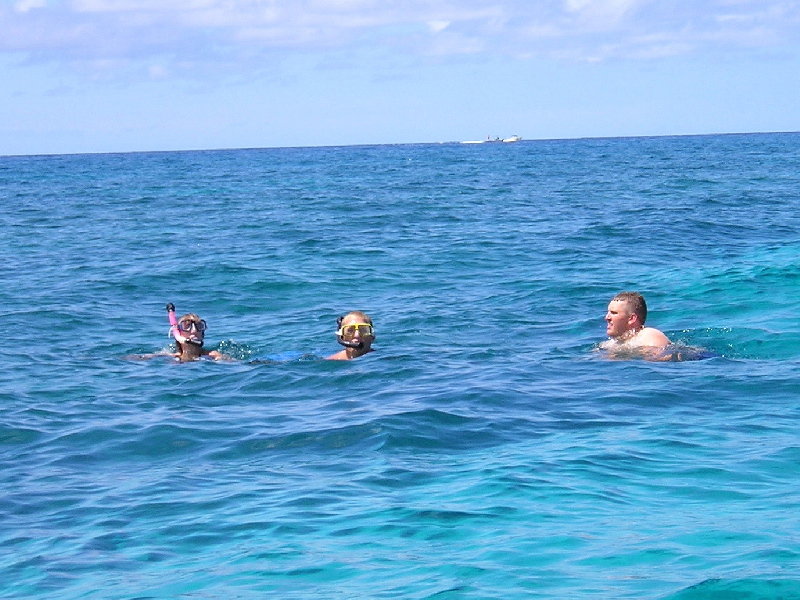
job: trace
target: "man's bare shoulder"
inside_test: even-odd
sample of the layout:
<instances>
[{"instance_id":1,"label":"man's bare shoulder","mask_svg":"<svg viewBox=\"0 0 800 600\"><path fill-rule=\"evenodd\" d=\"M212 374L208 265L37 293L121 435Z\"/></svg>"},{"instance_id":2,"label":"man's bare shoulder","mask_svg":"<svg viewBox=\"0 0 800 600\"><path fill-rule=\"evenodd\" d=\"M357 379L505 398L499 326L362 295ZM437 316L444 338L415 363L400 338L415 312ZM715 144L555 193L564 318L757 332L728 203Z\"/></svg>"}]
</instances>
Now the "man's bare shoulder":
<instances>
[{"instance_id":1,"label":"man's bare shoulder","mask_svg":"<svg viewBox=\"0 0 800 600\"><path fill-rule=\"evenodd\" d=\"M650 327L646 327L637 333L635 337L629 341L629 344L633 346L662 347L668 346L671 342L664 333L657 329Z\"/></svg>"}]
</instances>

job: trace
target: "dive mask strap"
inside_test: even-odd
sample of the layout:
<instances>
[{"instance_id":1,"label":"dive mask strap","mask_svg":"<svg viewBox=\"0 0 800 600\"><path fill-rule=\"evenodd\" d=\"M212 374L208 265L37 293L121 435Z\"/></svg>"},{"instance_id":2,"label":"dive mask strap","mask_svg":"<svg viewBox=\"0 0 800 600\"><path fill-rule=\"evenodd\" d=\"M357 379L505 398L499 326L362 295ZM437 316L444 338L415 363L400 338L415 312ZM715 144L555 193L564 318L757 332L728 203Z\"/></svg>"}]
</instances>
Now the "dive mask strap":
<instances>
[{"instance_id":1,"label":"dive mask strap","mask_svg":"<svg viewBox=\"0 0 800 600\"><path fill-rule=\"evenodd\" d=\"M365 346L362 340L357 342L345 340L338 332L341 331L342 321L343 323L344 316L339 316L337 319L337 340L339 344L345 347L350 348L361 349Z\"/></svg>"}]
</instances>

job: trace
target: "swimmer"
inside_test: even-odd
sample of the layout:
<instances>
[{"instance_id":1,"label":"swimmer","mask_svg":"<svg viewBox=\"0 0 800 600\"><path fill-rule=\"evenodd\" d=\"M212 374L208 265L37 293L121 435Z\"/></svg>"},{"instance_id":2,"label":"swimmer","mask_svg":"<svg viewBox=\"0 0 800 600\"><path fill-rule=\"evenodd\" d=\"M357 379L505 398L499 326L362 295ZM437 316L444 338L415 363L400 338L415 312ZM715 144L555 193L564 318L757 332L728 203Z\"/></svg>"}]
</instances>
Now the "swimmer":
<instances>
[{"instance_id":1,"label":"swimmer","mask_svg":"<svg viewBox=\"0 0 800 600\"><path fill-rule=\"evenodd\" d=\"M647 308L645 300L641 294L634 292L621 292L614 297L609 304L605 319L607 323L607 334L610 339L600 344L600 348L612 353L629 352L633 350L655 359L657 354L661 352L671 343L667 336L657 329L650 327L645 327Z\"/></svg>"},{"instance_id":2,"label":"swimmer","mask_svg":"<svg viewBox=\"0 0 800 600\"><path fill-rule=\"evenodd\" d=\"M327 360L349 360L373 351L371 346L375 339L374 330L371 318L363 312L353 311L337 319L337 324L339 328L336 333L338 342L346 348L328 357Z\"/></svg>"},{"instance_id":3,"label":"swimmer","mask_svg":"<svg viewBox=\"0 0 800 600\"><path fill-rule=\"evenodd\" d=\"M140 355L130 355L124 358L131 360L143 360L155 358L161 356L170 356L177 358L179 362L190 362L202 357L206 357L216 360L232 360L230 357L214 350L203 349L204 335L207 328L206 322L194 313L188 313L178 319L175 315L175 306L170 302L166 307L171 327L168 333L176 339L177 352L171 353L163 352Z\"/></svg>"},{"instance_id":4,"label":"swimmer","mask_svg":"<svg viewBox=\"0 0 800 600\"><path fill-rule=\"evenodd\" d=\"M193 313L188 313L176 320L175 313L175 306L170 302L166 307L171 325L170 332L175 339L178 351L173 354L180 362L192 361L204 356L217 360L230 358L217 351L203 349L204 335L207 328L206 321Z\"/></svg>"}]
</instances>

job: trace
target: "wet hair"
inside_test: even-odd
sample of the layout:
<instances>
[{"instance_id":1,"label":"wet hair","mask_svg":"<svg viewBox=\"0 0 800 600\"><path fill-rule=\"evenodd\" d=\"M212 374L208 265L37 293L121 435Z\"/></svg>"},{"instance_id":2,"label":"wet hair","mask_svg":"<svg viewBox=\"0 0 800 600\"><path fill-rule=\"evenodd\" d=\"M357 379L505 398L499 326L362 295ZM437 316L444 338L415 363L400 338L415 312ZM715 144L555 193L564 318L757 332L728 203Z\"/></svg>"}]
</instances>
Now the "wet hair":
<instances>
[{"instance_id":1,"label":"wet hair","mask_svg":"<svg viewBox=\"0 0 800 600\"><path fill-rule=\"evenodd\" d=\"M345 315L338 317L337 322L337 326L340 327L345 318L349 316L354 316L361 320L364 323L371 325L373 325L371 318L363 312L359 311L351 311Z\"/></svg>"},{"instance_id":2,"label":"wet hair","mask_svg":"<svg viewBox=\"0 0 800 600\"><path fill-rule=\"evenodd\" d=\"M641 324L644 325L647 315L647 306L644 298L640 293L636 292L625 291L618 294L611 300L625 302L628 306L630 311L637 316Z\"/></svg>"},{"instance_id":3,"label":"wet hair","mask_svg":"<svg viewBox=\"0 0 800 600\"><path fill-rule=\"evenodd\" d=\"M178 324L179 323L185 320L189 320L195 323L199 323L202 319L197 314L193 313L188 313L184 315L177 319Z\"/></svg>"}]
</instances>

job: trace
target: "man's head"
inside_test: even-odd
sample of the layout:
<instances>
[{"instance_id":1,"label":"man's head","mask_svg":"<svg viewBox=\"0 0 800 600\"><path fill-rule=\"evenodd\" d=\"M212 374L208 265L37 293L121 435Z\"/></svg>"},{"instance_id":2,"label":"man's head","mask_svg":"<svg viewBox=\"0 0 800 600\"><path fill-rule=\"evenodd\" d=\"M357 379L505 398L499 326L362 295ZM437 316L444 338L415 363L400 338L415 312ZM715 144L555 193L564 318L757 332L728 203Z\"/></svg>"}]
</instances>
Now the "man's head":
<instances>
[{"instance_id":1,"label":"man's head","mask_svg":"<svg viewBox=\"0 0 800 600\"><path fill-rule=\"evenodd\" d=\"M360 311L352 311L341 317L336 321L339 328L336 333L338 342L342 345L348 348L353 348L362 353L368 352L375 337L371 317Z\"/></svg>"},{"instance_id":2,"label":"man's head","mask_svg":"<svg viewBox=\"0 0 800 600\"><path fill-rule=\"evenodd\" d=\"M614 297L609 304L605 319L607 323L607 334L613 338L618 338L632 331L636 331L644 327L647 314L647 307L644 297L636 292L621 292Z\"/></svg>"}]
</instances>

